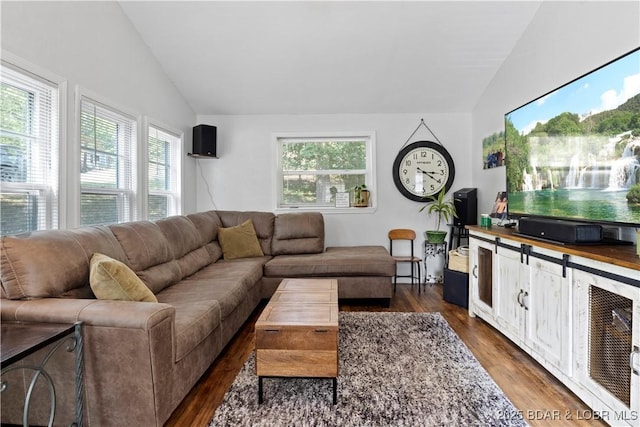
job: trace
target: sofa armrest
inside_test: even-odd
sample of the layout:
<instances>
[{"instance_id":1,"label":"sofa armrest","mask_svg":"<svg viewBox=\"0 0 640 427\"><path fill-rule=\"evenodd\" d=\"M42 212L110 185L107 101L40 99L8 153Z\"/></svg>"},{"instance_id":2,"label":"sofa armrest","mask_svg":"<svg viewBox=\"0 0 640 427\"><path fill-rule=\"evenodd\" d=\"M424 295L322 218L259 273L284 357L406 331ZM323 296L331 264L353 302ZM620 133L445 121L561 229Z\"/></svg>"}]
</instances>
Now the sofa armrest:
<instances>
[{"instance_id":1,"label":"sofa armrest","mask_svg":"<svg viewBox=\"0 0 640 427\"><path fill-rule=\"evenodd\" d=\"M5 321L64 323L83 321L85 398L87 425L145 425L161 427L168 417L166 408L175 408L173 394L175 375L175 308L165 303L135 302L81 299L45 298L36 300L0 300L0 320ZM68 377L68 373L73 371L73 358L53 357L47 364L47 371L53 376ZM56 412L60 419L72 419L74 387L60 387L59 399L72 403L60 406L60 413ZM43 356L37 353L33 357L40 361ZM128 408L120 412L114 408ZM57 351L56 356L65 353Z\"/></svg>"},{"instance_id":2,"label":"sofa armrest","mask_svg":"<svg viewBox=\"0 0 640 427\"><path fill-rule=\"evenodd\" d=\"M51 323L73 323L81 320L85 326L95 326L149 330L166 319L172 320L175 316L175 308L167 304L159 303L119 301L85 299L44 298L35 300L0 300L0 320L5 321L40 322Z\"/></svg>"}]
</instances>

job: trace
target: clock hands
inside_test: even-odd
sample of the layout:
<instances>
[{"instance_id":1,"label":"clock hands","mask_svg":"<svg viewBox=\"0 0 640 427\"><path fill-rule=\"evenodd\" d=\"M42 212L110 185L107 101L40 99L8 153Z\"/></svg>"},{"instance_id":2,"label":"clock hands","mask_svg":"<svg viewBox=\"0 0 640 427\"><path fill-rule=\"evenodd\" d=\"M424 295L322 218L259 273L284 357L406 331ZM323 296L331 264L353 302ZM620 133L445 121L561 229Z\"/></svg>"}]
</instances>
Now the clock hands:
<instances>
[{"instance_id":1,"label":"clock hands","mask_svg":"<svg viewBox=\"0 0 640 427\"><path fill-rule=\"evenodd\" d=\"M437 179L431 174L435 174L434 172L430 172L424 171L419 168L417 168L417 171L422 173L428 176L435 181L439 183L441 183L441 179Z\"/></svg>"}]
</instances>

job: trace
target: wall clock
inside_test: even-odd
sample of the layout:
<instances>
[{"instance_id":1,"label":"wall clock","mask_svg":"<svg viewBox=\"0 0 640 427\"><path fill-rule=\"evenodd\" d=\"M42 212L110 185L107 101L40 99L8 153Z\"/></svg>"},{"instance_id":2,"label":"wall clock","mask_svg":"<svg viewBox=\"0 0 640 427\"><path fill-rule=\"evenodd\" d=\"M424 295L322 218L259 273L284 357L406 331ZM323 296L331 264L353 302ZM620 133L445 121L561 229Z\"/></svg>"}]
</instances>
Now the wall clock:
<instances>
[{"instance_id":1,"label":"wall clock","mask_svg":"<svg viewBox=\"0 0 640 427\"><path fill-rule=\"evenodd\" d=\"M424 201L425 197L433 196L443 189L447 192L453 183L455 172L453 159L443 145L430 141L418 141L405 146L397 155L393 165L393 177L395 185L404 196L413 201Z\"/></svg>"}]
</instances>

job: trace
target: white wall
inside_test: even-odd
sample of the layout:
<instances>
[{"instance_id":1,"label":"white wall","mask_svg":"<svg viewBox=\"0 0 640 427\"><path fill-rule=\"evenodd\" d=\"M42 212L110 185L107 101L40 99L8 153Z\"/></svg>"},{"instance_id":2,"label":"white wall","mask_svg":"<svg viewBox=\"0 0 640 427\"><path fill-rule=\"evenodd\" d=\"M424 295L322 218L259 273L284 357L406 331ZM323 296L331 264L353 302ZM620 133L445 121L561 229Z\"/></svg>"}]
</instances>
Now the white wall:
<instances>
[{"instance_id":1,"label":"white wall","mask_svg":"<svg viewBox=\"0 0 640 427\"><path fill-rule=\"evenodd\" d=\"M340 245L388 245L387 231L392 228L412 228L421 235L424 230L435 227L435 221L418 212L422 204L405 199L395 187L392 176L392 166L396 155L423 118L427 124L451 154L455 162L456 176L452 190L471 186L470 159L469 155L471 118L469 114L425 115L415 114L369 114L365 115L318 115L198 116L198 123L218 126L218 159L193 160L199 179L202 172L207 181L199 180L197 186L198 211L215 208L222 210L250 210L273 211L276 203L273 184L274 162L271 136L273 132L313 132L376 131L376 159L377 187L371 196L377 199L377 211L370 213L338 214L325 214L326 242L327 246ZM425 128L421 127L410 142L434 138ZM207 191L207 183L213 197L213 204ZM355 207L353 212L362 212ZM416 243L416 250L421 252Z\"/></svg>"},{"instance_id":2,"label":"white wall","mask_svg":"<svg viewBox=\"0 0 640 427\"><path fill-rule=\"evenodd\" d=\"M164 72L116 2L24 2L1 2L1 39L3 53L12 54L25 61L67 80L68 99L67 118L67 141L62 141L63 148L69 153L77 152L75 140L75 111L74 92L77 85L121 107L149 117L165 125L184 132L185 140L184 149L185 153L191 149L191 128L195 123L195 114ZM69 174L69 183L78 185L79 163L69 156L69 162L60 164ZM195 198L192 192L184 191L184 211L191 212L195 211ZM184 188L193 188L195 177L192 169L185 168L183 182ZM66 222L63 217L61 222L73 227L77 221L77 212L68 212ZM68 193L71 201L77 196L79 188L74 188Z\"/></svg>"},{"instance_id":3,"label":"white wall","mask_svg":"<svg viewBox=\"0 0 640 427\"><path fill-rule=\"evenodd\" d=\"M640 2L543 2L534 19L480 99L473 112L472 127L472 174L474 186L478 186L479 212L490 213L497 191L506 189L505 167L482 170L482 139L498 130L504 130L504 114L608 62L640 45Z\"/></svg>"}]
</instances>

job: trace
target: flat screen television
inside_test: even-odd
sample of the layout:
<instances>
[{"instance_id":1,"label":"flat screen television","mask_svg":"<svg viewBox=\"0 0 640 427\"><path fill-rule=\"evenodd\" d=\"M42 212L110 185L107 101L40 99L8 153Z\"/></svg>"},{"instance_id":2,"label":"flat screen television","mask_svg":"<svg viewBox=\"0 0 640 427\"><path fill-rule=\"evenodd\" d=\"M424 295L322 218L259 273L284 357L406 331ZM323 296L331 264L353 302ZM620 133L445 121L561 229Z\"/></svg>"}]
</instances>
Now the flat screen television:
<instances>
[{"instance_id":1,"label":"flat screen television","mask_svg":"<svg viewBox=\"0 0 640 427\"><path fill-rule=\"evenodd\" d=\"M526 216L635 227L640 227L640 47L510 112L505 115L505 141L508 212L511 219Z\"/></svg>"}]
</instances>

